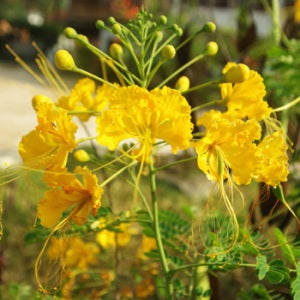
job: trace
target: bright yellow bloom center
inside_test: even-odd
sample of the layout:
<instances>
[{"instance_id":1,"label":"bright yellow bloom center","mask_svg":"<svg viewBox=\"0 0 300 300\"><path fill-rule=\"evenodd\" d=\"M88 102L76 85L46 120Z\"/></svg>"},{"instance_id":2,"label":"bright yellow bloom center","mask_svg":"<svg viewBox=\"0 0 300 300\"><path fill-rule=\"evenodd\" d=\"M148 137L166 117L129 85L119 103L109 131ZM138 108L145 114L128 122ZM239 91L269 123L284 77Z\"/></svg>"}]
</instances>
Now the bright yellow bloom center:
<instances>
[{"instance_id":1,"label":"bright yellow bloom center","mask_svg":"<svg viewBox=\"0 0 300 300\"><path fill-rule=\"evenodd\" d=\"M161 89L155 89L150 92L144 88L136 86L118 88L112 96L109 109L102 114L97 120L98 127L97 128L98 135L97 140L100 144L106 146L111 150L115 150L121 141L128 139L134 139L138 143L138 148L135 153L137 157L143 157L146 161L152 152L153 146L159 138L171 145L174 153L181 149L185 149L189 146L189 142L192 137L191 109L185 98L181 95L179 91L165 87Z\"/></svg>"}]
</instances>

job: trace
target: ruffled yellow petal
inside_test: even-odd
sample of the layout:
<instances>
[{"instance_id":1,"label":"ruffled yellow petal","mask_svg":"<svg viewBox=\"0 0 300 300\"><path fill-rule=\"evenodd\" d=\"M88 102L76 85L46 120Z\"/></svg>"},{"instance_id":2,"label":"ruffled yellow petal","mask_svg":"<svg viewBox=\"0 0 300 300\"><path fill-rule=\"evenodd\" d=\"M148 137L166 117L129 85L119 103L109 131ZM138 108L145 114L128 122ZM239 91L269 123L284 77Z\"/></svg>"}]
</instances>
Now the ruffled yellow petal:
<instances>
[{"instance_id":1,"label":"ruffled yellow petal","mask_svg":"<svg viewBox=\"0 0 300 300\"><path fill-rule=\"evenodd\" d=\"M72 220L79 225L85 223L90 213L95 216L101 204L101 198L103 190L98 184L97 177L94 175L86 168L77 167L75 171L77 174L82 176L83 182L78 179L75 174L66 173L50 173L46 178L48 185L53 189L46 192L38 205L38 216L43 226L52 228L59 220L63 212L68 209L72 210Z\"/></svg>"},{"instance_id":2,"label":"ruffled yellow petal","mask_svg":"<svg viewBox=\"0 0 300 300\"><path fill-rule=\"evenodd\" d=\"M287 154L288 146L282 130L279 130L268 136L266 136L258 146L260 158L260 164L255 173L255 180L260 182L264 182L269 185L276 186L283 182L287 181L288 171L288 156Z\"/></svg>"},{"instance_id":3,"label":"ruffled yellow petal","mask_svg":"<svg viewBox=\"0 0 300 300\"><path fill-rule=\"evenodd\" d=\"M126 139L133 139L137 144L137 148L134 155L143 157L147 160L151 153L154 143L159 139L165 140L172 148L174 152L187 148L192 137L191 109L186 100L178 91L165 87L161 89L155 89L150 92L144 88L136 86L123 87L116 90L111 99L109 109L102 114L97 120L97 131L98 135L97 140L99 144L106 146L111 150L115 150L118 146L120 142Z\"/></svg>"},{"instance_id":4,"label":"ruffled yellow petal","mask_svg":"<svg viewBox=\"0 0 300 300\"><path fill-rule=\"evenodd\" d=\"M235 84L229 83L220 84L220 87L222 99L226 100L228 111L232 115L237 118L242 118L246 117L250 119L254 118L259 121L270 116L271 110L266 101L262 100L266 94L265 86L263 82L263 78L255 71L251 70L249 74L249 78L243 82ZM228 63L222 72L226 72L234 64Z\"/></svg>"}]
</instances>

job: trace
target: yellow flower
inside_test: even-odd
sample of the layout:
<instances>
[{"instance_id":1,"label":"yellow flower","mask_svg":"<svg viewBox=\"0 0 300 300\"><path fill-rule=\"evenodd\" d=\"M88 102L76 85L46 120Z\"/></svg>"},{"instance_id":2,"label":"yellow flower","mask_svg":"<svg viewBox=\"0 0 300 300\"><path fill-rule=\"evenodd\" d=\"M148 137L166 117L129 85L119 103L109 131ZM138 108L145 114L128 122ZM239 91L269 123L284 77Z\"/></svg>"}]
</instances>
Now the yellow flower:
<instances>
[{"instance_id":1,"label":"yellow flower","mask_svg":"<svg viewBox=\"0 0 300 300\"><path fill-rule=\"evenodd\" d=\"M155 89L150 92L144 88L136 86L118 88L112 96L109 109L105 111L97 120L98 127L97 128L98 135L97 140L100 144L106 146L111 150L115 150L121 141L132 138L137 142L138 148L136 152L136 157L142 157L146 162L152 152L153 146L158 139L162 139L171 145L174 154L180 149L184 149L189 146L189 142L192 137L191 109L185 98L181 95L179 91L165 87L161 89Z\"/></svg>"},{"instance_id":2,"label":"yellow flower","mask_svg":"<svg viewBox=\"0 0 300 300\"><path fill-rule=\"evenodd\" d=\"M81 270L87 270L88 265L97 263L97 255L100 251L98 247L95 243L87 242L83 241L81 238L77 237L71 237L68 243L68 249L66 253L66 257L65 262L66 266L71 267L75 267Z\"/></svg>"},{"instance_id":3,"label":"yellow flower","mask_svg":"<svg viewBox=\"0 0 300 300\"><path fill-rule=\"evenodd\" d=\"M300 0L296 0L294 3L294 20L296 24L299 24L300 22Z\"/></svg>"},{"instance_id":4,"label":"yellow flower","mask_svg":"<svg viewBox=\"0 0 300 300\"><path fill-rule=\"evenodd\" d=\"M264 182L272 186L276 186L283 182L287 181L288 171L288 157L287 152L288 148L284 134L282 130L278 130L270 135L266 136L261 142L258 146L259 154L260 158L259 163L260 163L255 173L254 177L256 181L260 182Z\"/></svg>"},{"instance_id":5,"label":"yellow flower","mask_svg":"<svg viewBox=\"0 0 300 300\"><path fill-rule=\"evenodd\" d=\"M90 212L95 216L101 204L100 200L103 190L98 184L97 177L94 175L86 168L77 167L75 170L76 173L82 176L83 182L78 179L75 174L66 173L49 175L46 177L48 185L54 187L53 189L46 191L43 197L38 204L38 212L37 214L43 226L51 228L58 222L63 212L68 209L72 209L72 218L75 223L80 224L84 224Z\"/></svg>"},{"instance_id":6,"label":"yellow flower","mask_svg":"<svg viewBox=\"0 0 300 300\"><path fill-rule=\"evenodd\" d=\"M263 78L254 70L250 70L248 79L240 83L226 83L220 84L220 87L222 99L226 100L228 112L237 118L243 118L247 117L249 119L253 118L259 121L268 117L269 117L272 110L269 106L267 102L263 100L266 93L265 86L263 82ZM237 64L230 62L224 67L223 72L224 74L232 67Z\"/></svg>"},{"instance_id":7,"label":"yellow flower","mask_svg":"<svg viewBox=\"0 0 300 300\"><path fill-rule=\"evenodd\" d=\"M247 121L243 121L239 119L235 119L229 114L225 114L215 110L211 110L198 119L197 125L204 125L206 129L205 135L202 139L195 143L195 147L198 157L198 166L207 176L211 180L221 180L229 177L229 168L232 172L232 177L237 184L249 184L256 166L257 162L256 146L255 141L260 139L261 133L261 129L257 121L253 119ZM223 178L219 178L222 173ZM222 167L220 164L222 161Z\"/></svg>"},{"instance_id":8,"label":"yellow flower","mask_svg":"<svg viewBox=\"0 0 300 300\"><path fill-rule=\"evenodd\" d=\"M147 260L148 258L145 254L145 252L149 252L152 250L158 249L157 248L157 244L155 238L151 237L150 237L143 235L142 240L141 246L138 250L137 255L141 260Z\"/></svg>"},{"instance_id":9,"label":"yellow flower","mask_svg":"<svg viewBox=\"0 0 300 300\"><path fill-rule=\"evenodd\" d=\"M99 232L96 237L96 241L104 248L106 249L112 247L110 248L115 248L116 246L123 247L127 245L129 243L131 235L128 229L128 225L123 223L121 224L120 224L119 228L121 232L115 232L104 229Z\"/></svg>"},{"instance_id":10,"label":"yellow flower","mask_svg":"<svg viewBox=\"0 0 300 300\"><path fill-rule=\"evenodd\" d=\"M68 115L66 110L57 107L51 102L39 102L37 105L37 114L38 124L35 129L23 137L19 145L19 152L25 164L32 167L49 169L62 168L66 165L67 157L68 153L72 151L76 146L75 138L74 136L77 129L77 125L71 121L72 117Z\"/></svg>"},{"instance_id":11,"label":"yellow flower","mask_svg":"<svg viewBox=\"0 0 300 300\"><path fill-rule=\"evenodd\" d=\"M100 251L98 247L95 243L87 242L83 241L81 238L77 237L63 238L59 238L53 237L50 244L49 248L47 252L48 257L53 260L56 259L60 259L63 266L70 267L74 267L82 271L87 271L88 265L97 263L97 255Z\"/></svg>"},{"instance_id":12,"label":"yellow flower","mask_svg":"<svg viewBox=\"0 0 300 300\"><path fill-rule=\"evenodd\" d=\"M83 112L88 111L95 111L100 112L106 108L109 102L109 98L116 89L106 84L99 86L96 90L96 86L94 81L88 78L83 78L78 81L72 90L70 96L62 96L58 101L58 106L63 108L69 111ZM83 121L87 121L90 117L89 113L85 114L78 114L79 118Z\"/></svg>"}]
</instances>

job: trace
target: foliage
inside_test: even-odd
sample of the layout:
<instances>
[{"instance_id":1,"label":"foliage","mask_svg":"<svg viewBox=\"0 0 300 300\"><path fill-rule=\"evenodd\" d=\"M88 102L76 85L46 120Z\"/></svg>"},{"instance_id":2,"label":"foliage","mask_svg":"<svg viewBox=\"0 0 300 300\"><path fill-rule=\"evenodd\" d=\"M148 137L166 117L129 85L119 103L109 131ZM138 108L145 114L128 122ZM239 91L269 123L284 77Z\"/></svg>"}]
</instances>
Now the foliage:
<instances>
[{"instance_id":1,"label":"foliage","mask_svg":"<svg viewBox=\"0 0 300 300\"><path fill-rule=\"evenodd\" d=\"M266 90L263 77L256 71L243 64L228 62L220 72L217 78L191 86L189 78L182 73L202 60L211 60L218 51L218 44L210 40L193 58L177 66L171 62L185 44L215 32L215 24L210 21L181 41L183 30L176 24L170 24L167 17L163 15L154 21L153 15L143 9L125 25L110 17L106 22L98 20L95 27L112 33L116 39L107 53L96 47L73 28L67 27L64 31L65 36L88 50L100 60L101 75L92 73L78 66L70 53L62 49L58 50L54 58L57 69L78 73L83 76L70 90L36 44L38 55L37 63L46 79L31 71L42 84L50 83L59 95L57 102L45 95L36 95L31 101L37 117L37 126L22 137L19 146L22 165L4 170L0 177L3 186L21 177L30 179L37 191L36 200L37 219L34 228L24 235L25 246L36 245L41 249L35 261L34 273L39 293L29 284L10 284L5 297L40 299L44 298L79 299L207 299L216 294L212 281L226 274L250 270L256 272L257 278L251 278L251 287L234 290L240 299L281 299L286 295L293 295L295 300L299 298L299 266L300 244L294 232L300 221L289 201L293 196L297 202L298 192L287 197L282 182L287 182L289 173L288 156L289 146L285 123L275 118L274 111L285 111L298 103L300 99L276 104L280 107L274 108L265 100ZM256 202L249 197L245 190L257 182L266 186L266 195L261 191L259 200L272 194L281 204L282 209L293 217L287 232L264 225L271 220L262 219L252 223L245 221L245 214L254 214ZM290 100L297 96L297 70L292 70L281 48L270 52L266 67L267 81L277 98ZM186 181L192 169L202 178L187 189L194 189L201 184L199 203L191 205L187 196L180 192L178 186ZM188 101L190 93L213 87L221 99L201 102L194 104ZM279 89L274 84L275 70L290 75L287 85L291 93L286 95L284 79ZM177 183L172 182L169 170L177 170L183 177ZM84 127L88 136L78 136L78 126ZM94 122L96 129L90 134L88 124ZM206 184L211 182L208 195L203 192ZM165 76L158 75L161 70L170 72ZM10 192L8 188L4 199L6 203ZM160 153L166 150L169 161ZM249 213L243 205L243 201L250 207ZM28 198L35 193L28 189ZM19 57L8 47L19 62Z\"/></svg>"}]
</instances>

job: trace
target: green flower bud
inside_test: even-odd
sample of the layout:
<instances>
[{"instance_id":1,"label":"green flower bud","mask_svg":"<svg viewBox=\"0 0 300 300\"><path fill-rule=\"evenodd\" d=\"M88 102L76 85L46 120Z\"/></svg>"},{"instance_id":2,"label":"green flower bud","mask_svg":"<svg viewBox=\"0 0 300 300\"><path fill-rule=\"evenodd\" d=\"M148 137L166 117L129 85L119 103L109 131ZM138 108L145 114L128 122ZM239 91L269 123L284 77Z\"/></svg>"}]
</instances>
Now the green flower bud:
<instances>
[{"instance_id":1,"label":"green flower bud","mask_svg":"<svg viewBox=\"0 0 300 300\"><path fill-rule=\"evenodd\" d=\"M181 36L183 33L182 27L181 29L177 24L174 24L172 27L174 31L175 31L178 36Z\"/></svg>"},{"instance_id":2,"label":"green flower bud","mask_svg":"<svg viewBox=\"0 0 300 300\"><path fill-rule=\"evenodd\" d=\"M164 47L162 51L162 56L166 59L170 60L170 59L174 58L174 57L176 54L176 50L173 45L168 45Z\"/></svg>"},{"instance_id":3,"label":"green flower bud","mask_svg":"<svg viewBox=\"0 0 300 300\"><path fill-rule=\"evenodd\" d=\"M186 76L182 76L176 81L175 88L181 92L184 92L188 90L190 86L190 81L188 77Z\"/></svg>"},{"instance_id":4,"label":"green flower bud","mask_svg":"<svg viewBox=\"0 0 300 300\"><path fill-rule=\"evenodd\" d=\"M113 43L110 45L109 52L110 54L113 58L118 59L121 57L122 57L123 53L123 49L121 45L117 43Z\"/></svg>"},{"instance_id":5,"label":"green flower bud","mask_svg":"<svg viewBox=\"0 0 300 300\"><path fill-rule=\"evenodd\" d=\"M46 96L39 94L35 95L32 99L32 106L36 112L37 110L38 104L41 103L45 102L52 103L54 102L49 98Z\"/></svg>"},{"instance_id":6,"label":"green flower bud","mask_svg":"<svg viewBox=\"0 0 300 300\"><path fill-rule=\"evenodd\" d=\"M118 23L114 23L116 24L113 24L112 28L112 32L115 34L120 34L122 30L121 25Z\"/></svg>"},{"instance_id":7,"label":"green flower bud","mask_svg":"<svg viewBox=\"0 0 300 300\"><path fill-rule=\"evenodd\" d=\"M56 53L54 59L56 67L62 70L71 70L75 68L76 66L74 60L72 56L68 51L64 50L58 50Z\"/></svg>"},{"instance_id":8,"label":"green flower bud","mask_svg":"<svg viewBox=\"0 0 300 300\"><path fill-rule=\"evenodd\" d=\"M108 23L111 25L115 24L116 22L115 18L111 16L111 17L108 18Z\"/></svg>"},{"instance_id":9,"label":"green flower bud","mask_svg":"<svg viewBox=\"0 0 300 300\"><path fill-rule=\"evenodd\" d=\"M77 35L77 31L73 28L71 27L68 27L64 29L64 35L68 38L72 39L76 38L78 34Z\"/></svg>"},{"instance_id":10,"label":"green flower bud","mask_svg":"<svg viewBox=\"0 0 300 300\"><path fill-rule=\"evenodd\" d=\"M244 64L237 64L230 68L224 75L225 82L230 83L239 83L243 82L249 78L250 70L248 66Z\"/></svg>"},{"instance_id":11,"label":"green flower bud","mask_svg":"<svg viewBox=\"0 0 300 300\"><path fill-rule=\"evenodd\" d=\"M165 15L161 15L159 19L159 24L164 25L166 25L168 21L167 17Z\"/></svg>"},{"instance_id":12,"label":"green flower bud","mask_svg":"<svg viewBox=\"0 0 300 300\"><path fill-rule=\"evenodd\" d=\"M157 31L155 34L155 39L158 41L156 42L161 42L163 38L163 32L161 31Z\"/></svg>"},{"instance_id":13,"label":"green flower bud","mask_svg":"<svg viewBox=\"0 0 300 300\"><path fill-rule=\"evenodd\" d=\"M88 37L82 34L80 34L77 36L77 40L76 38L75 43L79 46L85 46L85 43L89 43Z\"/></svg>"},{"instance_id":14,"label":"green flower bud","mask_svg":"<svg viewBox=\"0 0 300 300\"><path fill-rule=\"evenodd\" d=\"M212 33L216 30L216 26L215 23L211 22L206 22L208 23L204 24L204 26L203 26L201 31L203 32Z\"/></svg>"},{"instance_id":15,"label":"green flower bud","mask_svg":"<svg viewBox=\"0 0 300 300\"><path fill-rule=\"evenodd\" d=\"M208 43L206 47L206 52L209 56L213 56L217 54L218 50L218 44L215 42L212 41Z\"/></svg>"},{"instance_id":16,"label":"green flower bud","mask_svg":"<svg viewBox=\"0 0 300 300\"><path fill-rule=\"evenodd\" d=\"M95 25L97 29L101 29L105 27L105 24L103 20L97 20L95 24Z\"/></svg>"},{"instance_id":17,"label":"green flower bud","mask_svg":"<svg viewBox=\"0 0 300 300\"><path fill-rule=\"evenodd\" d=\"M87 162L91 160L90 156L89 155L85 150L81 149L77 150L76 150L73 155L75 159L79 162Z\"/></svg>"}]
</instances>

